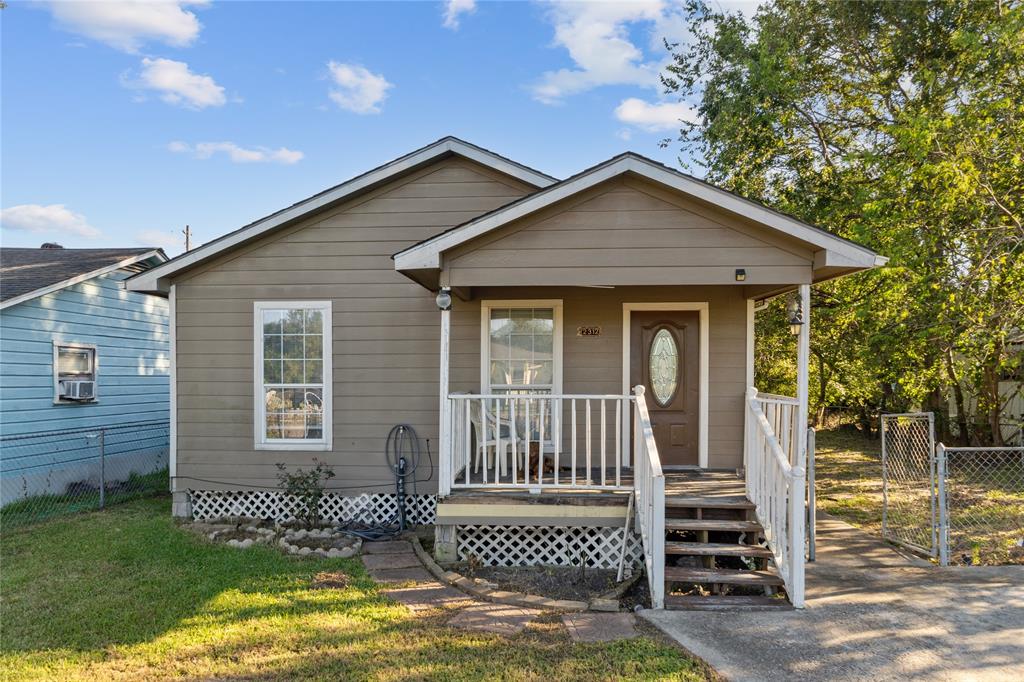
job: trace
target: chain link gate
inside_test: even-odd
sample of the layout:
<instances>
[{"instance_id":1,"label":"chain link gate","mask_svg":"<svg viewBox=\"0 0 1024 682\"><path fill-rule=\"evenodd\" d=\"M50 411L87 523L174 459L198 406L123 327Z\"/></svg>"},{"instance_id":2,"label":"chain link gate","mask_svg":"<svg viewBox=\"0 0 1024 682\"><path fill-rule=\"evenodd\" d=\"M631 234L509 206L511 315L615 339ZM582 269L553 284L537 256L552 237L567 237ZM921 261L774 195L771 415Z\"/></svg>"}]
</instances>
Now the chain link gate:
<instances>
[{"instance_id":1,"label":"chain link gate","mask_svg":"<svg viewBox=\"0 0 1024 682\"><path fill-rule=\"evenodd\" d=\"M881 419L881 434L883 491L882 535L885 539L932 557L937 557L939 547L937 497L938 475L935 454L934 413L882 414Z\"/></svg>"}]
</instances>

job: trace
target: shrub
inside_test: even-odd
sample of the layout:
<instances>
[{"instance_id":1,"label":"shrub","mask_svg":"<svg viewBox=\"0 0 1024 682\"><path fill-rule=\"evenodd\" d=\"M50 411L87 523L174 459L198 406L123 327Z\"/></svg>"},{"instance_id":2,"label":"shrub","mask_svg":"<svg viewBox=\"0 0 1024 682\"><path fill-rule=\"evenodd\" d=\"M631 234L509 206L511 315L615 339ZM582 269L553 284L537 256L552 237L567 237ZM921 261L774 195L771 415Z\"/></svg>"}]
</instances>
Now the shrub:
<instances>
[{"instance_id":1,"label":"shrub","mask_svg":"<svg viewBox=\"0 0 1024 682\"><path fill-rule=\"evenodd\" d=\"M319 505L324 493L324 484L336 475L329 465L314 459L315 467L307 471L299 469L289 473L284 463L276 463L279 472L278 477L281 486L288 495L299 502L294 512L295 517L309 528L319 525L320 521Z\"/></svg>"}]
</instances>

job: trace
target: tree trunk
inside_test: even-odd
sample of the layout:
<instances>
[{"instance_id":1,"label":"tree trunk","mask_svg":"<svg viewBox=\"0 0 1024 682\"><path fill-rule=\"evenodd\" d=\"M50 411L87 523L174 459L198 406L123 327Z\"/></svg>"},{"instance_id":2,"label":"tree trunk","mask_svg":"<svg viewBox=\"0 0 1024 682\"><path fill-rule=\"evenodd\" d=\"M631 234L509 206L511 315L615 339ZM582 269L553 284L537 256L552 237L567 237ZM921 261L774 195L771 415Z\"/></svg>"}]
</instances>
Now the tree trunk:
<instances>
[{"instance_id":1,"label":"tree trunk","mask_svg":"<svg viewBox=\"0 0 1024 682\"><path fill-rule=\"evenodd\" d=\"M970 441L970 436L962 388L959 379L956 374L954 363L952 348L946 347L945 358L946 372L949 379L955 402L957 413L958 436L957 441L959 445L964 446L968 445Z\"/></svg>"}]
</instances>

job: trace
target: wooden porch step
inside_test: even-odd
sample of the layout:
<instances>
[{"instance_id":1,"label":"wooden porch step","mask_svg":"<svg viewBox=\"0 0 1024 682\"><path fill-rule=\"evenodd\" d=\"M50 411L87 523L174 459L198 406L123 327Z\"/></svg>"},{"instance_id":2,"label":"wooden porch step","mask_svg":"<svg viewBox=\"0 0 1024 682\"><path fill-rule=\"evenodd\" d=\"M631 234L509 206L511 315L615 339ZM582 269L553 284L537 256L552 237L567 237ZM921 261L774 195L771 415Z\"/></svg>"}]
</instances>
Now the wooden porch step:
<instances>
[{"instance_id":1,"label":"wooden porch step","mask_svg":"<svg viewBox=\"0 0 1024 682\"><path fill-rule=\"evenodd\" d=\"M686 595L665 595L665 608L671 610L718 611L752 611L775 610L793 610L792 606L787 599L779 597L770 597L759 595L710 595L706 596Z\"/></svg>"},{"instance_id":2,"label":"wooden porch step","mask_svg":"<svg viewBox=\"0 0 1024 682\"><path fill-rule=\"evenodd\" d=\"M748 586L781 586L785 583L780 576L773 572L731 569L719 569L689 568L666 566L665 571L665 582L676 582L700 584L726 584Z\"/></svg>"},{"instance_id":3,"label":"wooden porch step","mask_svg":"<svg viewBox=\"0 0 1024 682\"><path fill-rule=\"evenodd\" d=\"M743 509L750 510L755 509L755 505L743 496L701 497L672 495L666 495L665 502L666 508L700 508L723 509Z\"/></svg>"},{"instance_id":4,"label":"wooden porch step","mask_svg":"<svg viewBox=\"0 0 1024 682\"><path fill-rule=\"evenodd\" d=\"M730 531L750 533L763 531L761 524L755 521L726 520L714 519L686 519L668 518L665 522L666 530L688 531Z\"/></svg>"},{"instance_id":5,"label":"wooden porch step","mask_svg":"<svg viewBox=\"0 0 1024 682\"><path fill-rule=\"evenodd\" d=\"M771 550L757 545L752 545L720 543L680 542L668 541L664 543L666 555L726 556L764 557L769 558L773 556Z\"/></svg>"}]
</instances>

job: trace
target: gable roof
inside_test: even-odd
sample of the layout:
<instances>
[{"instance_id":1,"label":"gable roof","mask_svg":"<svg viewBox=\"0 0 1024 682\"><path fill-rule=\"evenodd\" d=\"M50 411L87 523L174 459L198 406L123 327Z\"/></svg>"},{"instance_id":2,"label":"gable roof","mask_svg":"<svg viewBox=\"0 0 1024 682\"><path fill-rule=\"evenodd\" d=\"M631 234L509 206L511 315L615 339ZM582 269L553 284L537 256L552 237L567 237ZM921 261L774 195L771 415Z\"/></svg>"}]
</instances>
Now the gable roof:
<instances>
[{"instance_id":1,"label":"gable roof","mask_svg":"<svg viewBox=\"0 0 1024 682\"><path fill-rule=\"evenodd\" d=\"M441 268L441 253L616 177L629 173L679 191L694 198L747 218L769 228L805 243L824 254L815 258L815 267L838 267L864 269L884 264L888 259L863 246L787 215L632 152L626 152L539 191L516 200L394 254L395 268L400 271L432 270Z\"/></svg>"},{"instance_id":2,"label":"gable roof","mask_svg":"<svg viewBox=\"0 0 1024 682\"><path fill-rule=\"evenodd\" d=\"M162 249L146 248L107 249L23 248L0 248L0 309L11 306L104 274L118 269L127 268L147 269L153 265L168 261Z\"/></svg>"},{"instance_id":3,"label":"gable roof","mask_svg":"<svg viewBox=\"0 0 1024 682\"><path fill-rule=\"evenodd\" d=\"M166 278L241 244L250 241L329 205L352 198L412 171L444 158L457 155L508 175L534 187L541 188L552 185L556 179L505 157L454 137L448 136L249 224L177 257L158 267L129 279L126 286L131 290L156 292L166 291L167 283Z\"/></svg>"}]
</instances>

